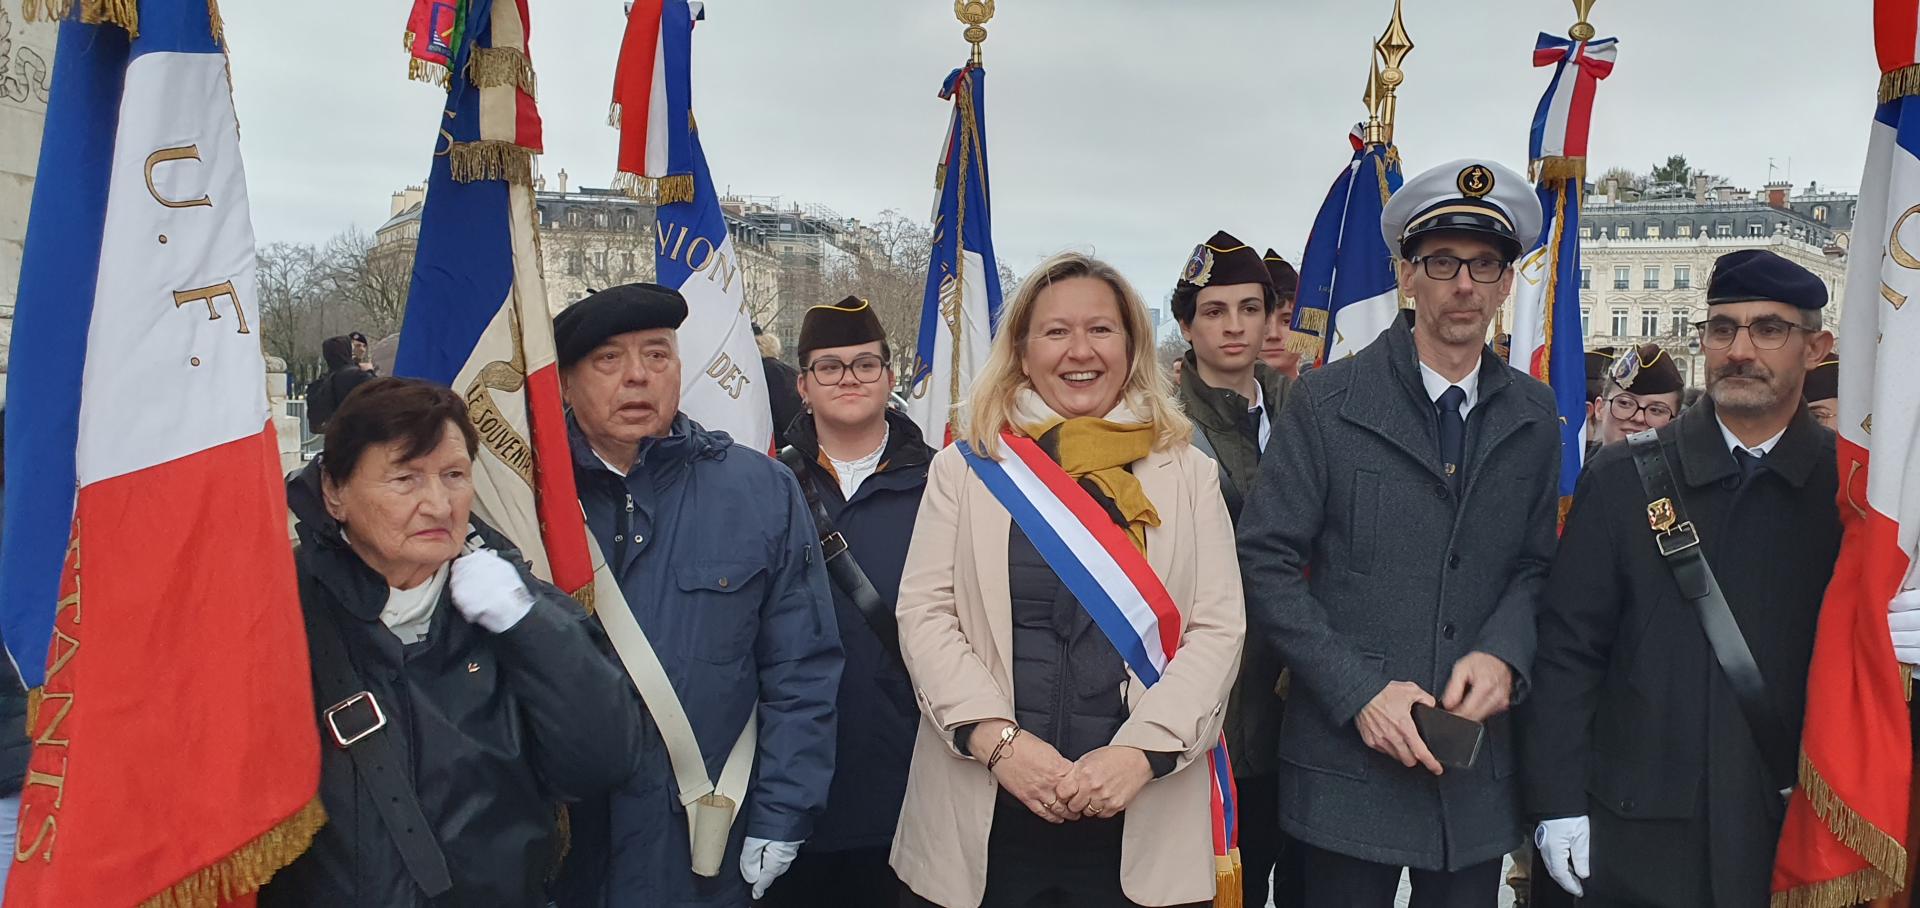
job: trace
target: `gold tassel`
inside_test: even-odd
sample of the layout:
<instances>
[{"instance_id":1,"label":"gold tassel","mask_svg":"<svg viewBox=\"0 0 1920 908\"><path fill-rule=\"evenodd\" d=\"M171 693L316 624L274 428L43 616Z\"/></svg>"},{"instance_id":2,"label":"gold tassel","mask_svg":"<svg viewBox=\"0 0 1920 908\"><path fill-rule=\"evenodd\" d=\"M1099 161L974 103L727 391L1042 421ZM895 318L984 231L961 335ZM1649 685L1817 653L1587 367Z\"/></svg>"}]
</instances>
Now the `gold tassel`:
<instances>
[{"instance_id":1,"label":"gold tassel","mask_svg":"<svg viewBox=\"0 0 1920 908\"><path fill-rule=\"evenodd\" d=\"M315 797L293 815L217 862L196 872L165 890L143 901L139 908L215 908L224 903L257 891L265 882L308 849L316 833L328 820L319 799Z\"/></svg>"},{"instance_id":2,"label":"gold tassel","mask_svg":"<svg viewBox=\"0 0 1920 908\"><path fill-rule=\"evenodd\" d=\"M1534 164L1534 178L1536 182L1584 181L1586 174L1586 159L1582 157L1568 157L1556 156L1542 159Z\"/></svg>"},{"instance_id":3,"label":"gold tassel","mask_svg":"<svg viewBox=\"0 0 1920 908\"><path fill-rule=\"evenodd\" d=\"M567 805L561 803L556 809L553 841L549 868L546 878L549 883L556 880L563 868L565 859L570 851L572 845L570 811Z\"/></svg>"},{"instance_id":4,"label":"gold tassel","mask_svg":"<svg viewBox=\"0 0 1920 908\"><path fill-rule=\"evenodd\" d=\"M81 21L86 24L112 23L125 29L131 37L138 37L138 0L82 0Z\"/></svg>"},{"instance_id":5,"label":"gold tassel","mask_svg":"<svg viewBox=\"0 0 1920 908\"><path fill-rule=\"evenodd\" d=\"M450 73L446 66L422 60L416 57L409 57L409 79L434 85L444 90L450 88Z\"/></svg>"},{"instance_id":6,"label":"gold tassel","mask_svg":"<svg viewBox=\"0 0 1920 908\"><path fill-rule=\"evenodd\" d=\"M73 0L24 0L22 7L22 18L28 22L57 22L72 14Z\"/></svg>"},{"instance_id":7,"label":"gold tassel","mask_svg":"<svg viewBox=\"0 0 1920 908\"><path fill-rule=\"evenodd\" d=\"M480 88L515 86L532 97L535 93L535 78L530 62L525 54L517 48L477 48L472 52L467 67L467 76L473 85Z\"/></svg>"},{"instance_id":8,"label":"gold tassel","mask_svg":"<svg viewBox=\"0 0 1920 908\"><path fill-rule=\"evenodd\" d=\"M29 739L36 737L38 733L38 717L40 708L44 700L44 687L36 686L27 692L26 708L25 712L26 722L26 734Z\"/></svg>"},{"instance_id":9,"label":"gold tassel","mask_svg":"<svg viewBox=\"0 0 1920 908\"><path fill-rule=\"evenodd\" d=\"M1244 897L1241 880L1241 870L1238 857L1238 850L1234 849L1229 855L1216 855L1216 894L1212 904L1217 908L1243 908Z\"/></svg>"},{"instance_id":10,"label":"gold tassel","mask_svg":"<svg viewBox=\"0 0 1920 908\"><path fill-rule=\"evenodd\" d=\"M1883 104L1899 98L1920 95L1920 64L1915 64L1883 74L1879 83L1878 100Z\"/></svg>"},{"instance_id":11,"label":"gold tassel","mask_svg":"<svg viewBox=\"0 0 1920 908\"><path fill-rule=\"evenodd\" d=\"M657 205L667 205L693 201L695 189L692 174L672 174L659 178L650 178L636 174L622 172L613 180L613 188L624 193L638 201L651 201Z\"/></svg>"},{"instance_id":12,"label":"gold tassel","mask_svg":"<svg viewBox=\"0 0 1920 908\"><path fill-rule=\"evenodd\" d=\"M1772 894L1770 902L1771 908L1851 908L1894 895L1899 887L1890 885L1875 869L1865 869L1837 879Z\"/></svg>"},{"instance_id":13,"label":"gold tassel","mask_svg":"<svg viewBox=\"0 0 1920 908\"><path fill-rule=\"evenodd\" d=\"M519 185L532 185L532 153L510 142L500 141L476 141L453 145L448 153L450 174L455 181L465 183L480 180L503 180Z\"/></svg>"}]
</instances>

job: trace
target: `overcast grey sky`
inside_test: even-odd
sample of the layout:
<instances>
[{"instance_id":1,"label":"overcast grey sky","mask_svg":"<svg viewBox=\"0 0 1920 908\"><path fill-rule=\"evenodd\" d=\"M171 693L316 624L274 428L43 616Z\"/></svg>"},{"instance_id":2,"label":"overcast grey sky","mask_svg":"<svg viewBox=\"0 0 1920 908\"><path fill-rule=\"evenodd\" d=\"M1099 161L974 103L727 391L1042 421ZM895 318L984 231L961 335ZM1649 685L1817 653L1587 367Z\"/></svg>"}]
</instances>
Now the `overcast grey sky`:
<instances>
[{"instance_id":1,"label":"overcast grey sky","mask_svg":"<svg viewBox=\"0 0 1920 908\"><path fill-rule=\"evenodd\" d=\"M1345 132L1361 117L1368 47L1392 13L1389 0L1000 0L986 49L995 242L1000 258L1019 274L1063 247L1090 250L1117 263L1157 305L1194 245L1219 228L1298 261L1314 211L1349 154ZM716 182L733 192L821 204L864 219L890 208L924 219L932 203L934 163L950 109L935 90L968 51L948 0L712 0L694 43L694 103ZM1617 163L1643 170L1672 152L1754 189L1772 176L1851 189L1858 183L1876 83L1869 3L1775 0L1600 0L1592 17L1601 34L1622 39L1616 72L1600 87L1593 127L1592 172ZM223 3L257 234L262 241L319 241L352 224L368 230L385 220L390 192L423 179L442 97L433 87L405 80L404 0L328 7L273 2ZM1405 22L1416 46L1406 66L1397 137L1409 174L1459 156L1490 156L1522 169L1531 114L1548 74L1529 65L1536 32L1564 34L1574 15L1563 0L1406 0ZM622 27L622 0L532 0L532 44L548 150L541 164L550 181L564 167L573 186L606 186L613 173L617 136L604 122Z\"/></svg>"}]
</instances>

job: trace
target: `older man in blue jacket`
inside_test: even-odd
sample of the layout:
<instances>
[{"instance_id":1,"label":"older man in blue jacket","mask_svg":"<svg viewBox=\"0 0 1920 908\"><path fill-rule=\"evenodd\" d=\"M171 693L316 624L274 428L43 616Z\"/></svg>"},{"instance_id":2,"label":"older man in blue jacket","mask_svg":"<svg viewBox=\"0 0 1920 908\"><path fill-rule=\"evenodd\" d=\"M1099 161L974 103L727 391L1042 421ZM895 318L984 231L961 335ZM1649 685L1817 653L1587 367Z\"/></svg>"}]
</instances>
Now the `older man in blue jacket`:
<instances>
[{"instance_id":1,"label":"older man in blue jacket","mask_svg":"<svg viewBox=\"0 0 1920 908\"><path fill-rule=\"evenodd\" d=\"M578 490L591 533L684 711L709 778L720 779L751 717L758 725L752 776L731 822L716 876L693 872L691 835L666 737L676 723L650 720L660 713L659 692L650 692L640 771L612 797L604 818L576 810L576 848L606 834L605 882L599 902L611 908L629 906L746 905L786 870L825 805L836 757L834 703L844 661L833 606L809 512L794 477L778 463L679 413L681 370L676 331L688 312L680 293L657 285L629 284L596 293L561 313L554 327ZM625 617L606 614L619 603L597 602L604 623Z\"/></svg>"}]
</instances>

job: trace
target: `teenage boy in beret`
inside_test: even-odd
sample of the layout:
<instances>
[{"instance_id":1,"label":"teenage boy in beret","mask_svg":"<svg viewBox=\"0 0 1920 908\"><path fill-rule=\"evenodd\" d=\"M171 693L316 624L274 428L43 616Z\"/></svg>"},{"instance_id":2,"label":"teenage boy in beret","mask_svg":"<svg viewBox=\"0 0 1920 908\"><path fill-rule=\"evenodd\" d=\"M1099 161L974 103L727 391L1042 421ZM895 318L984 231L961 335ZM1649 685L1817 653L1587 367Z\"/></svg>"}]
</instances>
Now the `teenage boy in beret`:
<instances>
[{"instance_id":1,"label":"teenage boy in beret","mask_svg":"<svg viewBox=\"0 0 1920 908\"><path fill-rule=\"evenodd\" d=\"M912 420L887 406L895 378L888 339L868 302L850 296L841 302L811 307L803 317L797 349L801 369L795 386L805 411L789 425L788 440L797 457L782 456L797 472L822 533L839 532L848 557L858 564L878 598L875 614L864 613L851 590L833 583L834 612L847 658L837 698L839 744L827 807L788 875L760 903L771 908L797 908L895 904L902 887L888 863L893 836L904 798L919 713L908 677L896 652L898 629L891 619L933 452Z\"/></svg>"},{"instance_id":2,"label":"teenage boy in beret","mask_svg":"<svg viewBox=\"0 0 1920 908\"><path fill-rule=\"evenodd\" d=\"M762 453L736 444L726 433L706 429L679 410L682 370L676 332L688 312L678 291L652 284L627 284L598 292L561 312L553 325L578 493L592 535L690 724L709 780L719 780L750 719L757 721L749 784L738 801L717 876L694 874L687 812L663 735L669 723L646 722L640 768L601 813L575 808L575 845L597 833L607 837L605 908L687 904L741 906L764 893L789 866L825 806L835 759L835 704L843 658L827 579L808 507L792 474ZM597 602L602 622L619 603ZM649 717L662 707L649 699Z\"/></svg>"},{"instance_id":3,"label":"teenage boy in beret","mask_svg":"<svg viewBox=\"0 0 1920 908\"><path fill-rule=\"evenodd\" d=\"M1644 481L1634 442L1602 448L1582 476L1553 566L1540 619L1533 695L1522 708L1522 776L1542 863L1555 882L1590 905L1731 908L1765 905L1786 790L1795 784L1804 691L1819 608L1839 550L1835 436L1812 420L1802 399L1802 379L1833 347L1819 317L1828 295L1820 278L1768 250L1743 250L1720 257L1709 282L1706 320L1697 324L1708 376L1706 397L1653 435L1638 456L1655 477L1663 464L1669 481ZM1703 565L1724 596L1704 595Z\"/></svg>"},{"instance_id":4,"label":"teenage boy in beret","mask_svg":"<svg viewBox=\"0 0 1920 908\"><path fill-rule=\"evenodd\" d=\"M1614 361L1606 376L1601 398L1601 444L1612 444L1625 440L1629 435L1649 429L1660 429L1670 422L1680 413L1684 383L1673 359L1658 344L1648 343L1630 349Z\"/></svg>"},{"instance_id":5,"label":"teenage boy in beret","mask_svg":"<svg viewBox=\"0 0 1920 908\"><path fill-rule=\"evenodd\" d=\"M1268 265L1259 253L1223 231L1193 249L1173 292L1171 310L1190 346L1180 371L1178 390L1183 407L1195 423L1194 445L1219 462L1221 489L1231 517L1238 518L1259 474L1259 465L1290 382L1259 358L1279 301ZM1228 706L1224 730L1243 809L1240 815L1243 896L1247 905L1266 905L1269 898L1269 880L1284 847L1278 819L1278 739L1284 704L1276 690L1282 667L1272 645L1250 640Z\"/></svg>"}]
</instances>

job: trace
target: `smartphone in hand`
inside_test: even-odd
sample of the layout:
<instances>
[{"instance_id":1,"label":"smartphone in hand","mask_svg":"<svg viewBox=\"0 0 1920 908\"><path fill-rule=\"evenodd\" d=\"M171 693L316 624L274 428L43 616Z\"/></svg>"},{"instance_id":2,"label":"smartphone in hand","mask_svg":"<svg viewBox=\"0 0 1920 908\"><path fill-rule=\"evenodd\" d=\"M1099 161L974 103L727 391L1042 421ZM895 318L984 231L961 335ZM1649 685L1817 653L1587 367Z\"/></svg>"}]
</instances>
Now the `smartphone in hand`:
<instances>
[{"instance_id":1,"label":"smartphone in hand","mask_svg":"<svg viewBox=\"0 0 1920 908\"><path fill-rule=\"evenodd\" d=\"M1442 766L1453 769L1471 769L1484 741L1485 729L1483 723L1462 717L1438 708L1417 703L1413 706L1412 714L1417 729L1428 749Z\"/></svg>"}]
</instances>

